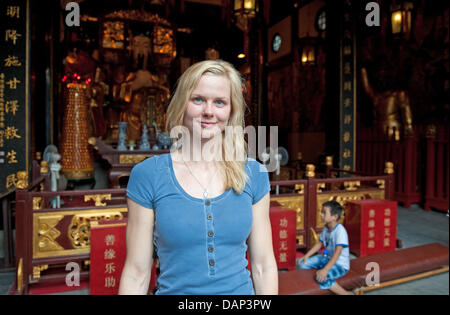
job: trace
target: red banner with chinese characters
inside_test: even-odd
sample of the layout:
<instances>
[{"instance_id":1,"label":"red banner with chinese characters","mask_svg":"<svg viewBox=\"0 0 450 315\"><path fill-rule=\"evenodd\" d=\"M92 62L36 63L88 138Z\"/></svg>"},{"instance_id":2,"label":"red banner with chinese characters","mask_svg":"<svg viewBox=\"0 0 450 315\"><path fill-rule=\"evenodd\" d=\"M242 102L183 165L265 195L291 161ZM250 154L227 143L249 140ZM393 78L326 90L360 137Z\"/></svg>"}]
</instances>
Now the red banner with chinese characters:
<instances>
[{"instance_id":1,"label":"red banner with chinese characters","mask_svg":"<svg viewBox=\"0 0 450 315\"><path fill-rule=\"evenodd\" d=\"M97 295L114 295L118 294L119 285L123 267L125 262L126 254L126 234L127 218L122 220L100 221L91 223L91 238L90 261L90 294ZM157 274L156 269L157 262L155 258L152 270L149 289L150 294L155 286Z\"/></svg>"},{"instance_id":2,"label":"red banner with chinese characters","mask_svg":"<svg viewBox=\"0 0 450 315\"><path fill-rule=\"evenodd\" d=\"M283 269L294 270L296 267L295 263L296 253L296 211L290 209L284 208L277 202L272 201L270 207L270 217L272 232L273 247L278 269Z\"/></svg>"},{"instance_id":3,"label":"red banner with chinese characters","mask_svg":"<svg viewBox=\"0 0 450 315\"><path fill-rule=\"evenodd\" d=\"M30 61L29 54L30 33L28 25L30 18L29 0L2 0L0 4L0 106L0 198L17 188L22 189L28 187L28 172L30 163L29 159L30 137L29 93L30 89L29 84ZM44 117L36 111L33 118L38 120Z\"/></svg>"},{"instance_id":4,"label":"red banner with chinese characters","mask_svg":"<svg viewBox=\"0 0 450 315\"><path fill-rule=\"evenodd\" d=\"M91 240L90 263L90 294L118 294L119 283L126 256L126 219L122 220L91 222Z\"/></svg>"},{"instance_id":5,"label":"red banner with chinese characters","mask_svg":"<svg viewBox=\"0 0 450 315\"><path fill-rule=\"evenodd\" d=\"M357 256L362 257L373 254L383 252L392 251L396 249L397 226L397 202L379 199L366 199L368 200L349 201L346 206L346 227L349 239L350 251Z\"/></svg>"}]
</instances>

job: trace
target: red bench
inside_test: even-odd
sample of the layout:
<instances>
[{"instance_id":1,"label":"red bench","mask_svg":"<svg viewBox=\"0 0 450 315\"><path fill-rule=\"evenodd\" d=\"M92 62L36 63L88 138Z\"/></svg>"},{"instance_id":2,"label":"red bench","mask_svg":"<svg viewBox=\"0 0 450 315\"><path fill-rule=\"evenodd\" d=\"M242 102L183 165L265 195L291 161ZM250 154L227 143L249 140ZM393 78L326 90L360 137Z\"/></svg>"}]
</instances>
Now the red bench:
<instances>
[{"instance_id":1,"label":"red bench","mask_svg":"<svg viewBox=\"0 0 450 315\"><path fill-rule=\"evenodd\" d=\"M368 291L417 279L448 271L449 253L449 248L437 243L430 244L389 252L381 253L363 257L352 259L350 270L345 276L337 280L340 285L347 290L352 290L357 294L361 294ZM315 280L315 270L297 270L279 273L279 295L317 295L330 294L330 291L320 289ZM373 268L366 268L370 262L378 263L380 275L380 284L371 286L366 285L366 278Z\"/></svg>"}]
</instances>

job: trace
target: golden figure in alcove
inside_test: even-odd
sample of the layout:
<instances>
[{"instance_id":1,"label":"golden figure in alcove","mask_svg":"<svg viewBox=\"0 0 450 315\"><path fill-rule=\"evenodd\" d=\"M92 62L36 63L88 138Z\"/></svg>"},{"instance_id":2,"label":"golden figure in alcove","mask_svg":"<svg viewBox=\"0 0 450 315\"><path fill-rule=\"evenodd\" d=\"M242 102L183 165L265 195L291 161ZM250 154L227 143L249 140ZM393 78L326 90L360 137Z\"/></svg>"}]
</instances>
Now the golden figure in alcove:
<instances>
[{"instance_id":1,"label":"golden figure in alcove","mask_svg":"<svg viewBox=\"0 0 450 315\"><path fill-rule=\"evenodd\" d=\"M146 114L143 110L145 107L145 93L142 91L138 91L133 94L132 100L127 109L120 114L120 122L127 122L127 140L137 143L141 136L142 132L142 127L145 122L146 124Z\"/></svg>"},{"instance_id":2,"label":"golden figure in alcove","mask_svg":"<svg viewBox=\"0 0 450 315\"><path fill-rule=\"evenodd\" d=\"M370 84L366 68L362 68L361 71L362 85L365 91L372 101L375 109L376 118L380 127L391 139L394 135L396 140L400 140L400 134L402 130L406 136L413 134L412 115L410 104L410 99L407 91L401 90L391 90L383 92L375 92Z\"/></svg>"},{"instance_id":3,"label":"golden figure in alcove","mask_svg":"<svg viewBox=\"0 0 450 315\"><path fill-rule=\"evenodd\" d=\"M154 125L160 131L164 131L166 106L170 96L169 83L169 74L171 67L171 62L176 55L174 35L174 27L165 19L144 10L120 10L105 14L101 32L102 36L101 41L105 60L112 76L110 100L107 110L108 132L107 141L114 142L118 137L118 121L127 122L127 139L138 142L142 134L142 127L145 123L152 134Z\"/></svg>"}]
</instances>

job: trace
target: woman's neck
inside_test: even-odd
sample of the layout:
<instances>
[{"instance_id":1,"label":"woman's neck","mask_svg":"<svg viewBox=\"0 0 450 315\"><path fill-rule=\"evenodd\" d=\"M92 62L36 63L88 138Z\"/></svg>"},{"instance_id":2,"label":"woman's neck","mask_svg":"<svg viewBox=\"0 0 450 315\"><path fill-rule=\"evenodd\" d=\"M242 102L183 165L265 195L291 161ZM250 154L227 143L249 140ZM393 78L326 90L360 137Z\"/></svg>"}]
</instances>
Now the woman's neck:
<instances>
[{"instance_id":1,"label":"woman's neck","mask_svg":"<svg viewBox=\"0 0 450 315\"><path fill-rule=\"evenodd\" d=\"M184 139L181 148L175 151L176 153L175 158L180 161L190 162L213 163L217 161L223 160L222 155L222 147L221 142L219 137L214 137L210 139L205 139L201 141L194 141L190 137L188 144Z\"/></svg>"}]
</instances>

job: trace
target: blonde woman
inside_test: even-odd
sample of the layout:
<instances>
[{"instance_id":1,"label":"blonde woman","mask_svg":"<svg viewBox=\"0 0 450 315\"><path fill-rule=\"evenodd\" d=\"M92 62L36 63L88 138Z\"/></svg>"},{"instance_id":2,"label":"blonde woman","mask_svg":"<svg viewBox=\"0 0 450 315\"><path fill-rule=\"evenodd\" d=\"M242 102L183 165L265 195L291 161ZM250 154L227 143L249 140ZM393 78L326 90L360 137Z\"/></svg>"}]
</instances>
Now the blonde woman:
<instances>
[{"instance_id":1,"label":"blonde woman","mask_svg":"<svg viewBox=\"0 0 450 315\"><path fill-rule=\"evenodd\" d=\"M147 293L154 251L160 261L160 274L157 280L156 294L234 294L245 295L278 293L277 265L273 253L269 215L270 186L267 171L263 165L253 159L247 158L247 147L243 134L245 105L242 90L243 84L239 72L229 63L220 60L198 62L186 70L179 80L167 111L167 127L170 131L177 129L182 135L172 147L171 153L152 157L135 166L131 173L127 189L128 203L127 256L120 283L120 294L143 294ZM247 269L247 249L249 254L251 273Z\"/></svg>"}]
</instances>

